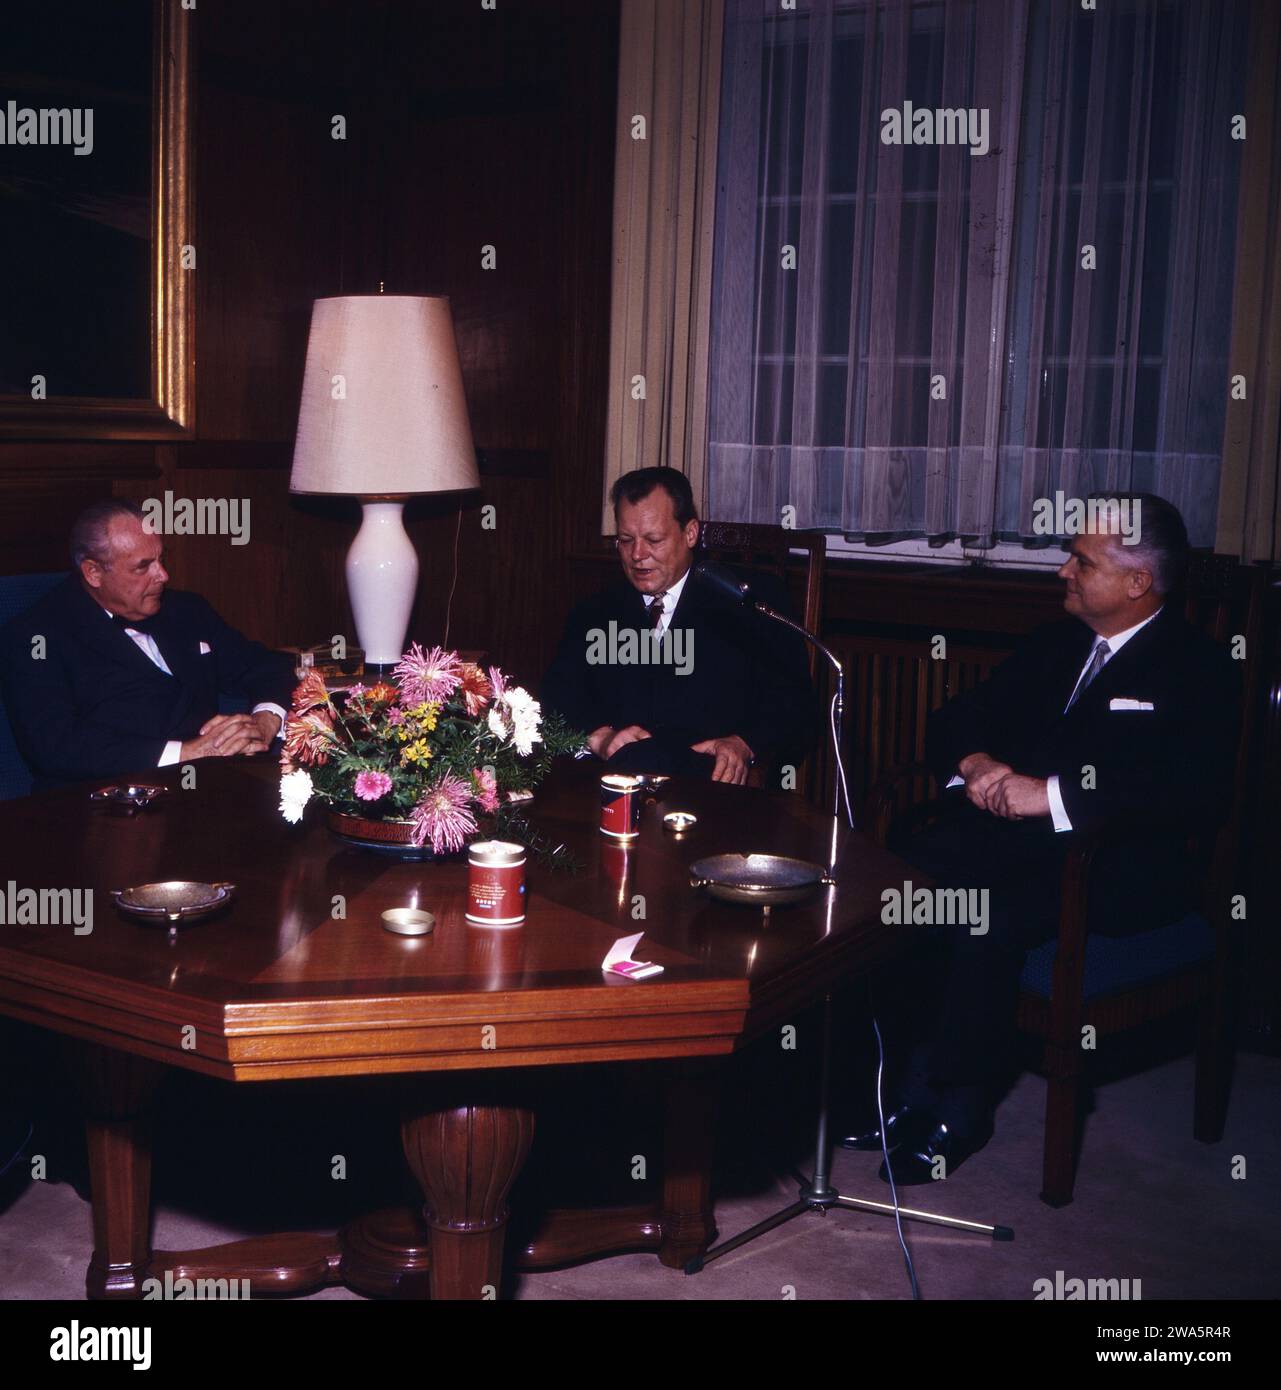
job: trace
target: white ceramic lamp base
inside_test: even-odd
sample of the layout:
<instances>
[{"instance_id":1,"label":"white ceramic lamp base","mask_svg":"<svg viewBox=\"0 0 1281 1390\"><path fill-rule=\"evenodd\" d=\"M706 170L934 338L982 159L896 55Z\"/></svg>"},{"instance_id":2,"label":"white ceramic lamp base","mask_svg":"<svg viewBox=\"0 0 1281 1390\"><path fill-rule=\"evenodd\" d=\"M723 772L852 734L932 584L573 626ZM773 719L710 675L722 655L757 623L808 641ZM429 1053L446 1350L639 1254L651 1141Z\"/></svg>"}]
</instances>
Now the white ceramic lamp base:
<instances>
[{"instance_id":1,"label":"white ceramic lamp base","mask_svg":"<svg viewBox=\"0 0 1281 1390\"><path fill-rule=\"evenodd\" d=\"M363 502L363 521L346 558L346 577L358 638L364 650L366 665L387 666L397 664L403 654L417 585L419 567L416 552L403 524L404 502Z\"/></svg>"}]
</instances>

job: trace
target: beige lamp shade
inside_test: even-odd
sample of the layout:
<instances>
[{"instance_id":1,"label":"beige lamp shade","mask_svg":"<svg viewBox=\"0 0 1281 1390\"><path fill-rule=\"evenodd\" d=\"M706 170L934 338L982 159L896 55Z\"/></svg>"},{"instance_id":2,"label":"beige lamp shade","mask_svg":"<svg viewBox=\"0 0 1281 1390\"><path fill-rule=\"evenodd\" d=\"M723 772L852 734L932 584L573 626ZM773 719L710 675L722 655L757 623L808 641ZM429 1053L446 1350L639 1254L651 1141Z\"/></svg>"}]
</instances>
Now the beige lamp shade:
<instances>
[{"instance_id":1,"label":"beige lamp shade","mask_svg":"<svg viewBox=\"0 0 1281 1390\"><path fill-rule=\"evenodd\" d=\"M480 486L449 300L445 297L371 295L318 299L313 309L290 487L292 492L368 496L388 496L468 490Z\"/></svg>"}]
</instances>

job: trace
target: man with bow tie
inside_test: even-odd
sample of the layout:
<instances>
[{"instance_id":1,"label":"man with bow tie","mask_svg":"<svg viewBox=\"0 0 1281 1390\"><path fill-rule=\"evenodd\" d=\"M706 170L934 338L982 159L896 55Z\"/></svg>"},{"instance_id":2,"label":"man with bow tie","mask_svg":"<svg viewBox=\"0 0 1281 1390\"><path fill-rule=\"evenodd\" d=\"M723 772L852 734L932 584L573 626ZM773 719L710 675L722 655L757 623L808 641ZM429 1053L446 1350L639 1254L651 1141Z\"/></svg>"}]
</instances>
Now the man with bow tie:
<instances>
[{"instance_id":1,"label":"man with bow tie","mask_svg":"<svg viewBox=\"0 0 1281 1390\"><path fill-rule=\"evenodd\" d=\"M266 750L281 728L294 680L292 660L243 637L228 625L198 595L167 590L162 538L148 530L140 507L115 499L87 507L72 527L70 547L75 572L0 634L6 711L20 752L34 772L36 788L93 778L144 774L148 769L210 757L245 755ZM220 696L254 704L250 713L218 714Z\"/></svg>"},{"instance_id":2,"label":"man with bow tie","mask_svg":"<svg viewBox=\"0 0 1281 1390\"><path fill-rule=\"evenodd\" d=\"M990 907L986 931L944 927L946 954L940 1007L910 1063L900 1105L885 1121L895 1181L909 1184L931 1180L941 1156L949 1172L989 1140L996 1091L1014 1053L1017 994L1026 952L1057 935L1061 865L1074 835L1105 830L1091 866L1088 930L1114 936L1147 931L1179 920L1195 907L1196 882L1185 851L1188 834L1223 823L1230 809L1240 714L1240 674L1226 650L1185 622L1178 598L1188 558L1187 532L1177 508L1148 494L1110 494L1096 513L1101 524L1073 538L1059 577L1066 581L1065 610L1071 617L1036 633L985 682L936 711L927 730L927 756L950 807L944 821L899 850L939 886L988 890ZM875 1131L843 1140L847 1147L880 1150L881 1134ZM1122 504L1138 515L1137 536L1117 525Z\"/></svg>"}]
</instances>

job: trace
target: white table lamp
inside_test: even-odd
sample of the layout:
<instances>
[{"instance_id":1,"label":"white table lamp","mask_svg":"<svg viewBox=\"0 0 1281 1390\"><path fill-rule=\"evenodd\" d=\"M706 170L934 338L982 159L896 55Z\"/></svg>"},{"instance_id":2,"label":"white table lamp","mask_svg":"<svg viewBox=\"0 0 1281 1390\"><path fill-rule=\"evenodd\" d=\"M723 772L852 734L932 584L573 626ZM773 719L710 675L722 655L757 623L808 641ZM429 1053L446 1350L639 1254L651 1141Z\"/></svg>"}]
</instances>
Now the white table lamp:
<instances>
[{"instance_id":1,"label":"white table lamp","mask_svg":"<svg viewBox=\"0 0 1281 1390\"><path fill-rule=\"evenodd\" d=\"M403 525L404 503L411 495L460 491L480 486L449 300L445 298L380 295L321 298L314 303L290 485L292 493L355 495L363 504L363 522L346 558L346 576L357 632L368 666L391 666L402 656L418 579L418 558Z\"/></svg>"}]
</instances>

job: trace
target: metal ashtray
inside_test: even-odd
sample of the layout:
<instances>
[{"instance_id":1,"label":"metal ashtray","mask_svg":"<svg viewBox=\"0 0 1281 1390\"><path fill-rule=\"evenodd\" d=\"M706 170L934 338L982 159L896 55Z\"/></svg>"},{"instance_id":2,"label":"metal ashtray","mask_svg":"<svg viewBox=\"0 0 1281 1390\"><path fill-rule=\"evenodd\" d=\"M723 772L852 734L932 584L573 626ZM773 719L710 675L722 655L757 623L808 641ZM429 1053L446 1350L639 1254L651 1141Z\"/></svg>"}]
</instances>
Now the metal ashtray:
<instances>
[{"instance_id":1,"label":"metal ashtray","mask_svg":"<svg viewBox=\"0 0 1281 1390\"><path fill-rule=\"evenodd\" d=\"M676 835L683 834L697 824L698 817L690 811L673 811L663 816L664 829Z\"/></svg>"},{"instance_id":2,"label":"metal ashtray","mask_svg":"<svg viewBox=\"0 0 1281 1390\"><path fill-rule=\"evenodd\" d=\"M166 925L173 935L179 926L204 918L219 910L232 900L236 890L236 884L187 881L166 881L111 891L111 895L120 910L142 922L153 925Z\"/></svg>"},{"instance_id":3,"label":"metal ashtray","mask_svg":"<svg viewBox=\"0 0 1281 1390\"><path fill-rule=\"evenodd\" d=\"M403 936L414 937L430 934L434 930L435 919L433 914L418 909L404 908L384 910L381 915L385 929Z\"/></svg>"},{"instance_id":4,"label":"metal ashtray","mask_svg":"<svg viewBox=\"0 0 1281 1390\"><path fill-rule=\"evenodd\" d=\"M822 886L831 886L836 882L821 865L799 859L767 854L724 854L703 859L690 864L691 887L705 889L715 897L726 901L768 906L784 905L801 901Z\"/></svg>"},{"instance_id":5,"label":"metal ashtray","mask_svg":"<svg viewBox=\"0 0 1281 1390\"><path fill-rule=\"evenodd\" d=\"M146 784L107 785L90 793L90 800L100 803L104 803L111 809L130 815L149 806L168 791L168 787Z\"/></svg>"}]
</instances>

